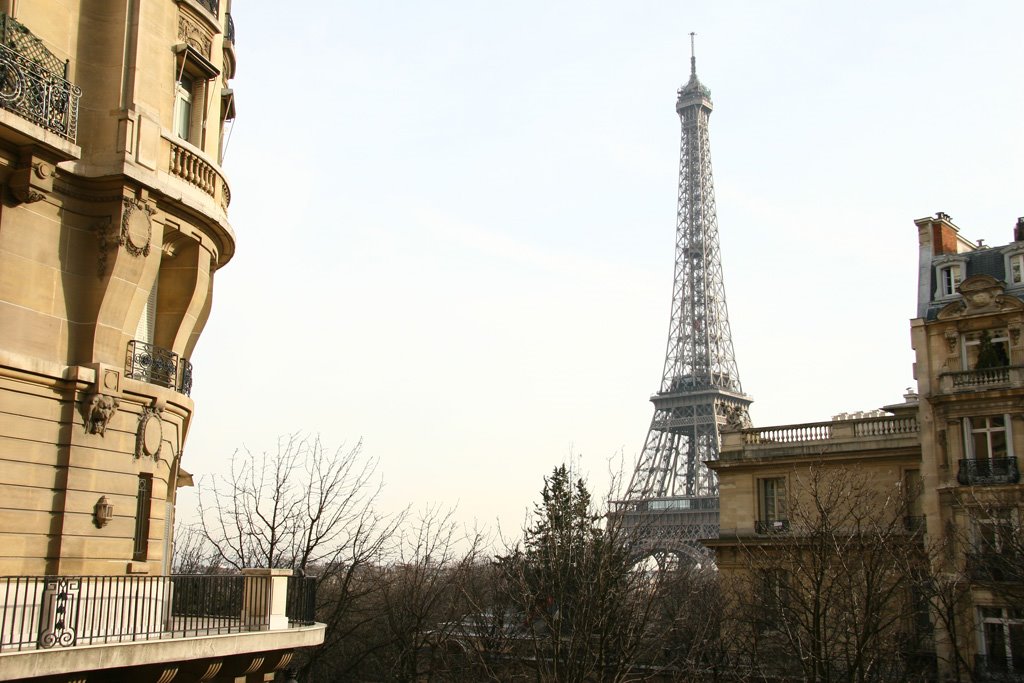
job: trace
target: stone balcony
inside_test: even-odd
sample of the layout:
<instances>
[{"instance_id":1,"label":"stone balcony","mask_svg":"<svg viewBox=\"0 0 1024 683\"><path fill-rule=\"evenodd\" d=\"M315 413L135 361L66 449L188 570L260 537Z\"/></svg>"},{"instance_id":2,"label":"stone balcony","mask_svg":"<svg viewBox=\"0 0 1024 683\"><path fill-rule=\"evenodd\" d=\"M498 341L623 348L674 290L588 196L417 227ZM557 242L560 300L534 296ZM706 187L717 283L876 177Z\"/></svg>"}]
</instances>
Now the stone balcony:
<instances>
[{"instance_id":1,"label":"stone balcony","mask_svg":"<svg viewBox=\"0 0 1024 683\"><path fill-rule=\"evenodd\" d=\"M913 447L918 443L919 426L916 416L884 416L856 419L751 428L734 431L723 431L720 461L724 464L729 462L772 457L799 456L816 456L869 450L878 448Z\"/></svg>"},{"instance_id":2,"label":"stone balcony","mask_svg":"<svg viewBox=\"0 0 1024 683\"><path fill-rule=\"evenodd\" d=\"M293 577L289 570L254 569L231 575L113 576L20 576L0 578L0 681L175 661L193 661L198 668L242 664L251 668L259 653L272 670L292 648L318 645L323 641L324 625L315 623L315 577Z\"/></svg>"},{"instance_id":3,"label":"stone balcony","mask_svg":"<svg viewBox=\"0 0 1024 683\"><path fill-rule=\"evenodd\" d=\"M1024 366L1006 366L985 369L943 373L939 375L939 393L944 394L984 391L995 389L1015 389L1024 388Z\"/></svg>"}]
</instances>

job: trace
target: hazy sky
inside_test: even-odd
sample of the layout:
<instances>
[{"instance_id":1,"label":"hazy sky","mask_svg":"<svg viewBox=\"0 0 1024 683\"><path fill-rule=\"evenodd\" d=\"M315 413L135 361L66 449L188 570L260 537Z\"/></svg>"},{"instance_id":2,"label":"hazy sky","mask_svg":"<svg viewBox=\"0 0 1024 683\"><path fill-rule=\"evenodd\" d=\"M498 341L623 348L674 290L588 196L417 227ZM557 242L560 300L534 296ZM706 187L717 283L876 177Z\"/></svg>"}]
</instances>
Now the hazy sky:
<instances>
[{"instance_id":1,"label":"hazy sky","mask_svg":"<svg viewBox=\"0 0 1024 683\"><path fill-rule=\"evenodd\" d=\"M238 254L217 276L213 314L194 356L196 412L184 464L199 477L222 469L236 446L270 450L284 432L316 432L331 446L363 440L385 480L382 508L458 505L460 519L514 532L550 469L574 454L600 490L608 460L623 454L630 472L647 430L664 357L671 294L679 140L675 90L688 78L689 31L697 32L697 73L712 92L711 142L726 289L740 375L756 426L814 421L899 401L913 381L908 319L913 317L917 255L915 218L945 210L968 238L1009 243L1015 218L1024 214L1024 2L879 2L305 2L291 10L266 0L233 0L239 67L234 84L239 113L226 155ZM185 517L194 498L180 498Z\"/></svg>"}]
</instances>

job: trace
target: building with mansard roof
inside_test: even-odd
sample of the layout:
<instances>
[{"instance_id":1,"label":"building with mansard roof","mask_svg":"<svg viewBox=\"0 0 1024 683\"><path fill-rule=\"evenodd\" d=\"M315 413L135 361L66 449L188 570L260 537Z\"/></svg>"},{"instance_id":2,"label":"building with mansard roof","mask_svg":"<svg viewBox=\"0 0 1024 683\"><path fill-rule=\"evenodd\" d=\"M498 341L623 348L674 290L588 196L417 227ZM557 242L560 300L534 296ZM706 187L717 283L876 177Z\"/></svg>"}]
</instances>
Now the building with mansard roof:
<instances>
[{"instance_id":1,"label":"building with mansard roof","mask_svg":"<svg viewBox=\"0 0 1024 683\"><path fill-rule=\"evenodd\" d=\"M879 613L877 649L888 649L897 679L1024 680L1024 544L1021 527L1024 487L1020 484L1019 457L1024 451L1024 221L1019 218L1008 245L991 247L965 239L947 214L915 220L919 238L917 311L910 327L917 389L880 413L843 414L825 422L726 430L719 460L708 464L720 478L720 538L706 541L715 550L721 575L745 585L761 615L750 623L748 646L761 649L761 663L774 651L781 661L774 673L790 673L816 654L798 657L802 631L808 643L813 629L822 642L833 638L837 653L857 651L850 621L834 625L851 614L867 614L865 604L850 602L868 574L866 556L882 545L890 555L889 563L878 565L870 595L894 589ZM806 601L808 591L819 591L837 606L831 613L820 600ZM829 665L848 661L836 654ZM832 619L833 631L820 627ZM806 618L813 601L814 620Z\"/></svg>"}]
</instances>

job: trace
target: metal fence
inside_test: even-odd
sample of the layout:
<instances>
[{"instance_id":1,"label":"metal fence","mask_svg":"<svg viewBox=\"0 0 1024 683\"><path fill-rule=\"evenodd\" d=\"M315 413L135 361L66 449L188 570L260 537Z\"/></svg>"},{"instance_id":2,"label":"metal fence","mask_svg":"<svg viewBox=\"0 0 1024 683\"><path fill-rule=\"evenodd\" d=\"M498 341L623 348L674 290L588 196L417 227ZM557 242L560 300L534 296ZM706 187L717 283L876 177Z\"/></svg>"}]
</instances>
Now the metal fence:
<instances>
[{"instance_id":1,"label":"metal fence","mask_svg":"<svg viewBox=\"0 0 1024 683\"><path fill-rule=\"evenodd\" d=\"M274 577L259 575L173 575L169 576L38 576L0 577L0 652L207 635L270 629ZM287 577L286 611L290 627L314 623L315 578Z\"/></svg>"}]
</instances>

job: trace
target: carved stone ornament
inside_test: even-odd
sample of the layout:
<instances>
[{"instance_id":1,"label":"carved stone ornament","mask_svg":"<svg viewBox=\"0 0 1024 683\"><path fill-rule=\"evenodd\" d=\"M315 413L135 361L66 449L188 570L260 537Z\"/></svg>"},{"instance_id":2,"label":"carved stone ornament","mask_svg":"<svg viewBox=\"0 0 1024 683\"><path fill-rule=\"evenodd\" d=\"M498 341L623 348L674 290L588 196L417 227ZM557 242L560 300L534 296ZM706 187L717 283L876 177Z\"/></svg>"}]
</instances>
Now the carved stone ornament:
<instances>
[{"instance_id":1,"label":"carved stone ornament","mask_svg":"<svg viewBox=\"0 0 1024 683\"><path fill-rule=\"evenodd\" d=\"M163 440L162 418L158 409L145 407L139 417L139 424L137 434L135 456L138 458L150 456L155 460L159 460L160 452L162 448Z\"/></svg>"},{"instance_id":2,"label":"carved stone ornament","mask_svg":"<svg viewBox=\"0 0 1024 683\"><path fill-rule=\"evenodd\" d=\"M950 354L955 353L959 336L958 331L952 328L948 328L945 332L945 338Z\"/></svg>"},{"instance_id":3,"label":"carved stone ornament","mask_svg":"<svg viewBox=\"0 0 1024 683\"><path fill-rule=\"evenodd\" d=\"M183 13L179 13L178 22L178 39L191 46L208 59L211 57L212 49L212 33L202 27L199 22Z\"/></svg>"},{"instance_id":4,"label":"carved stone ornament","mask_svg":"<svg viewBox=\"0 0 1024 683\"><path fill-rule=\"evenodd\" d=\"M123 206L119 244L125 247L126 251L133 256L148 256L150 252L153 228L152 216L156 210L145 202L135 198L126 197L123 201Z\"/></svg>"},{"instance_id":5,"label":"carved stone ornament","mask_svg":"<svg viewBox=\"0 0 1024 683\"><path fill-rule=\"evenodd\" d=\"M947 320L966 315L976 315L1016 311L1024 311L1024 303L1015 296L1004 296L1005 283L989 275L980 274L970 276L961 283L958 289L961 295L961 299L950 303L941 310L937 316L939 320Z\"/></svg>"},{"instance_id":6,"label":"carved stone ornament","mask_svg":"<svg viewBox=\"0 0 1024 683\"><path fill-rule=\"evenodd\" d=\"M53 181L56 175L55 165L31 156L27 161L23 161L24 165L17 168L11 173L8 182L9 191L17 203L32 203L37 202L45 198L47 193L53 191Z\"/></svg>"},{"instance_id":7,"label":"carved stone ornament","mask_svg":"<svg viewBox=\"0 0 1024 683\"><path fill-rule=\"evenodd\" d=\"M119 407L119 398L97 393L91 395L83 401L83 407L84 425L86 433L104 436L107 425Z\"/></svg>"},{"instance_id":8,"label":"carved stone ornament","mask_svg":"<svg viewBox=\"0 0 1024 683\"><path fill-rule=\"evenodd\" d=\"M738 431L751 427L749 418L745 410L739 406L726 406L724 409L724 414L726 418L726 422L723 431Z\"/></svg>"}]
</instances>

